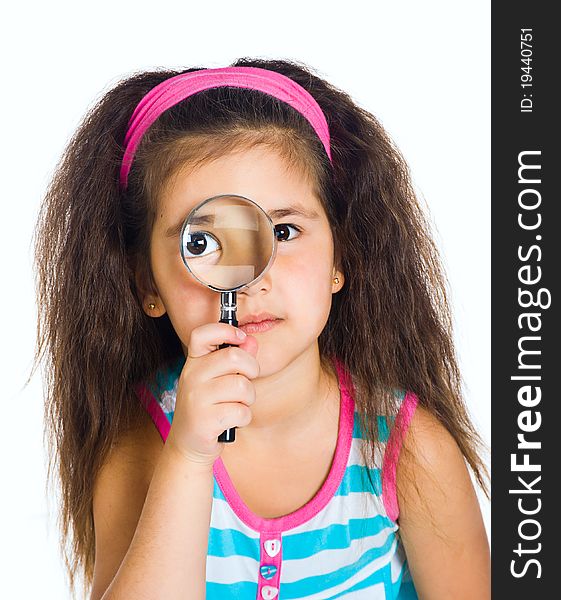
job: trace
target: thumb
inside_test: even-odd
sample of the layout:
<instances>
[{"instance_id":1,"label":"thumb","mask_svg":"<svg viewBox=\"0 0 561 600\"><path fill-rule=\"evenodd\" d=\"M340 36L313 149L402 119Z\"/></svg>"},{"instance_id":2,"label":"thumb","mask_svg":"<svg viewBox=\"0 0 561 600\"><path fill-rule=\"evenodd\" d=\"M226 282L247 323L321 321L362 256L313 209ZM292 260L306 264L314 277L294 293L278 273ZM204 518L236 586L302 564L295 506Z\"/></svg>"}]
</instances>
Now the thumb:
<instances>
[{"instance_id":1,"label":"thumb","mask_svg":"<svg viewBox=\"0 0 561 600\"><path fill-rule=\"evenodd\" d=\"M257 339L253 336L248 334L244 341L237 346L250 354L255 358L257 353L258 347L258 343Z\"/></svg>"}]
</instances>

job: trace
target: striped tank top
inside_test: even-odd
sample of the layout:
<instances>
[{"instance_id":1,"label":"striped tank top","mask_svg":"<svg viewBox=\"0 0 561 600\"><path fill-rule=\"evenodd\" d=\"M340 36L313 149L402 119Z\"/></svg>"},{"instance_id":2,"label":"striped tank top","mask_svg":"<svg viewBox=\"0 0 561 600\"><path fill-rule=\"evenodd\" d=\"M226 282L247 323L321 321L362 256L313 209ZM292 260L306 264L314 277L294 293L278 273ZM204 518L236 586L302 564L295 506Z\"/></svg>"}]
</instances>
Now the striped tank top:
<instances>
[{"instance_id":1,"label":"striped tank top","mask_svg":"<svg viewBox=\"0 0 561 600\"><path fill-rule=\"evenodd\" d=\"M290 514L275 518L263 518L250 511L237 492L219 456L213 465L214 483L206 567L206 600L290 600L295 599L318 600L414 600L418 598L408 567L407 560L399 534L397 519L399 513L395 486L397 461L401 444L397 431L405 432L417 404L417 397L411 392L395 391L400 406L396 417L377 417L383 451L378 469L367 468L360 450L365 441L360 429L347 374L336 361L340 393L338 442L328 476L317 493L307 504ZM182 357L173 364L157 373L154 380L137 386L136 391L165 443L173 418L178 380L186 358ZM400 420L401 428L394 428L395 421Z\"/></svg>"}]
</instances>

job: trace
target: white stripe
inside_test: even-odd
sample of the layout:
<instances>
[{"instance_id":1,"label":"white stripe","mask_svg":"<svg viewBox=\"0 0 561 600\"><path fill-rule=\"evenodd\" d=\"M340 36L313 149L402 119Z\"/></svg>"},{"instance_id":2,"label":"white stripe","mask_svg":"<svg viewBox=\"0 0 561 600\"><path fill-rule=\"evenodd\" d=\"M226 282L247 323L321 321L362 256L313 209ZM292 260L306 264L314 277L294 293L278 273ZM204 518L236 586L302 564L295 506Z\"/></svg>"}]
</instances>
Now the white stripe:
<instances>
[{"instance_id":1,"label":"white stripe","mask_svg":"<svg viewBox=\"0 0 561 600\"><path fill-rule=\"evenodd\" d=\"M326 508L310 519L301 525L286 531L285 536L300 533L321 529L334 525L347 525L350 519L371 518L377 516L387 516L381 499L373 494L362 492L354 492L344 496L334 496Z\"/></svg>"},{"instance_id":2,"label":"white stripe","mask_svg":"<svg viewBox=\"0 0 561 600\"><path fill-rule=\"evenodd\" d=\"M383 568L388 562L388 555L386 555L369 563L360 571L350 578L338 585L327 589L312 595L305 596L305 600L325 600L326 597L345 591L366 578L379 569ZM284 575L286 575L287 568L291 561L285 563L283 560L283 565L282 567ZM395 540L388 554L393 554L397 540ZM280 575L283 579L284 582L284 576Z\"/></svg>"},{"instance_id":3,"label":"white stripe","mask_svg":"<svg viewBox=\"0 0 561 600\"><path fill-rule=\"evenodd\" d=\"M391 564L391 577L393 584L397 581L402 570L406 557L403 545L400 541L398 548L392 557Z\"/></svg>"},{"instance_id":4,"label":"white stripe","mask_svg":"<svg viewBox=\"0 0 561 600\"><path fill-rule=\"evenodd\" d=\"M253 539L259 540L260 534L240 520L226 501L218 498L213 498L211 516L210 526L217 529L234 529Z\"/></svg>"},{"instance_id":5,"label":"white stripe","mask_svg":"<svg viewBox=\"0 0 561 600\"><path fill-rule=\"evenodd\" d=\"M324 575L345 567L359 560L366 551L383 546L392 532L392 528L385 528L377 534L352 541L350 546L344 548L323 550L316 553L312 556L301 559L287 560L283 559L283 582L292 582L309 577ZM389 562L391 558L389 550L382 557L385 563Z\"/></svg>"},{"instance_id":6,"label":"white stripe","mask_svg":"<svg viewBox=\"0 0 561 600\"><path fill-rule=\"evenodd\" d=\"M368 447L368 443L366 440L359 438L353 438L348 461L347 466L354 465L360 465L365 466L365 461L361 453L363 447L366 451L366 455L370 457L370 451ZM375 452L375 465L380 466L383 464L383 457L386 445L383 443L381 448L376 445Z\"/></svg>"},{"instance_id":7,"label":"white stripe","mask_svg":"<svg viewBox=\"0 0 561 600\"><path fill-rule=\"evenodd\" d=\"M257 582L259 573L259 561L243 556L235 555L227 557L220 557L207 555L206 566L206 579L208 582L224 584L234 584L243 581L248 581Z\"/></svg>"}]
</instances>

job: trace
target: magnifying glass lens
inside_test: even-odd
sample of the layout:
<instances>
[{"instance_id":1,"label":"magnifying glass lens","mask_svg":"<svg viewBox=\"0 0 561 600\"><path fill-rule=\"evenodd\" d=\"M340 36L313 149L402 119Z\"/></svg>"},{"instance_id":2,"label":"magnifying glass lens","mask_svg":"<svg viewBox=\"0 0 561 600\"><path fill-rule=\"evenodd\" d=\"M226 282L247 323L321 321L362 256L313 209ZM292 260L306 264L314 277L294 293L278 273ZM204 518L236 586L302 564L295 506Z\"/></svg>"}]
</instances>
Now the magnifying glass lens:
<instances>
[{"instance_id":1,"label":"magnifying glass lens","mask_svg":"<svg viewBox=\"0 0 561 600\"><path fill-rule=\"evenodd\" d=\"M219 291L232 291L254 283L264 274L272 260L275 250L275 237L273 225L267 214L254 202L244 197L235 195L221 195L209 199L197 206L187 218L181 233L181 252L183 261L195 278L212 289Z\"/></svg>"}]
</instances>

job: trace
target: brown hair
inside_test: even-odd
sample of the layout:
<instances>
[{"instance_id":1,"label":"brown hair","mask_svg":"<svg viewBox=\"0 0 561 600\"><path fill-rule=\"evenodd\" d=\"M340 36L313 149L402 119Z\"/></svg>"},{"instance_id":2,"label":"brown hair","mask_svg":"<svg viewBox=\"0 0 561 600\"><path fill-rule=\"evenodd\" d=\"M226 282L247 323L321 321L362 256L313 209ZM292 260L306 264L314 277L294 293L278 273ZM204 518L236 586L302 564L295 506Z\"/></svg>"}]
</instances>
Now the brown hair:
<instances>
[{"instance_id":1,"label":"brown hair","mask_svg":"<svg viewBox=\"0 0 561 600\"><path fill-rule=\"evenodd\" d=\"M478 453L484 444L470 421L462 395L461 380L452 340L452 325L446 292L447 284L427 222L414 195L406 163L375 117L308 67L294 61L245 59L236 60L234 66L256 66L280 72L298 82L313 95L326 115L331 137L333 166L312 127L295 109L254 89L218 88L198 93L162 114L142 139L133 163L126 193L119 191L118 176L128 120L140 99L159 82L185 71L163 70L137 73L115 85L91 108L70 141L48 186L35 231L37 298L39 313L34 370L47 352L45 420L49 451L49 481L57 473L61 494L61 542L72 589L79 569L85 574L86 587L92 579L95 546L92 509L92 491L96 475L114 441L138 418L141 407L132 387L183 353L168 316L152 319L143 312L135 280L136 271L147 285L153 284L149 261L149 241L159 195L180 168L256 144L273 145L295 167L307 173L321 198L333 232L338 267L345 273L345 287L335 295L328 321L318 341L323 364L336 357L349 369L356 392L355 403L372 450L368 460L374 464L378 433L377 415L396 414L395 389L410 390L418 396L420 405L435 415L452 435L486 495L486 468Z\"/></svg>"}]
</instances>

